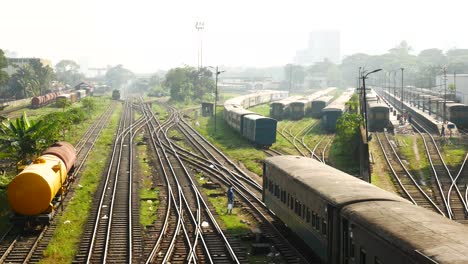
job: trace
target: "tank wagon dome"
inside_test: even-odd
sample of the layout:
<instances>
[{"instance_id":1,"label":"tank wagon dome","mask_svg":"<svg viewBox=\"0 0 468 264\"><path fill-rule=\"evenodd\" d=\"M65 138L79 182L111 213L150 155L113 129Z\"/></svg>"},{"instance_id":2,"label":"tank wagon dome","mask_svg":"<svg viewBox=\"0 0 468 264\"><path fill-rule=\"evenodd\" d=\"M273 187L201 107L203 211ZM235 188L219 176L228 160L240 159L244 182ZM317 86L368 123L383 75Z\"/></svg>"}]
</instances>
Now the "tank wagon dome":
<instances>
[{"instance_id":1,"label":"tank wagon dome","mask_svg":"<svg viewBox=\"0 0 468 264\"><path fill-rule=\"evenodd\" d=\"M49 155L54 155L58 157L63 161L66 166L67 170L67 172L74 166L76 159L76 151L73 145L67 142L63 141L60 141L53 144L42 153L42 155L51 154Z\"/></svg>"},{"instance_id":2,"label":"tank wagon dome","mask_svg":"<svg viewBox=\"0 0 468 264\"><path fill-rule=\"evenodd\" d=\"M377 199L382 200L400 201L409 203L410 202L394 194L388 192L384 192L379 188L334 168L312 159L299 156L278 156L267 158L265 161L268 165L274 167L288 175L293 180L305 186L312 191L317 193L329 202L339 207L343 206L350 202L373 200Z\"/></svg>"}]
</instances>

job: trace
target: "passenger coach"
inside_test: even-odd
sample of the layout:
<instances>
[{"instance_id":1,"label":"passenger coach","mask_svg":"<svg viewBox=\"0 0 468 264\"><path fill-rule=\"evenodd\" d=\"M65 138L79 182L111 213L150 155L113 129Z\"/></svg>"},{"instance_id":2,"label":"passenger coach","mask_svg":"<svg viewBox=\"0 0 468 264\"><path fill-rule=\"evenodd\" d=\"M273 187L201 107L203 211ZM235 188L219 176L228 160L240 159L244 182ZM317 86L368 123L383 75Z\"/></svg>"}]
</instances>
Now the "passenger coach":
<instances>
[{"instance_id":1,"label":"passenger coach","mask_svg":"<svg viewBox=\"0 0 468 264\"><path fill-rule=\"evenodd\" d=\"M297 156L278 156L265 159L263 178L263 200L268 208L272 211L294 232L326 263L389 263L468 263L468 228L426 209L413 205L409 201L313 159Z\"/></svg>"},{"instance_id":2,"label":"passenger coach","mask_svg":"<svg viewBox=\"0 0 468 264\"><path fill-rule=\"evenodd\" d=\"M344 93L337 99L329 105L326 107L322 109L322 125L326 130L331 131L335 131L336 129L336 125L337 121L341 116L347 109L347 105L346 104L350 99L354 92L354 89L349 89Z\"/></svg>"},{"instance_id":3,"label":"passenger coach","mask_svg":"<svg viewBox=\"0 0 468 264\"><path fill-rule=\"evenodd\" d=\"M227 100L224 104L224 118L228 125L250 141L261 147L267 147L272 145L276 140L276 127L277 121L274 119L260 115L245 109L260 104L267 103L271 101L287 97L288 92L282 91L270 91L266 90L246 95Z\"/></svg>"}]
</instances>

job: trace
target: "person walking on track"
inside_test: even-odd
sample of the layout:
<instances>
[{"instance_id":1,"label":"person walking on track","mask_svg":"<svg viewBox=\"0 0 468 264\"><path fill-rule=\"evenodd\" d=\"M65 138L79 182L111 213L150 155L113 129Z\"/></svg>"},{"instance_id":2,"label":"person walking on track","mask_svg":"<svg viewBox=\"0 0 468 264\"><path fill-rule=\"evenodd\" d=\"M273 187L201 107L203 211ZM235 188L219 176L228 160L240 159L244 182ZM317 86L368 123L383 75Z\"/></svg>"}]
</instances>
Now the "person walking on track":
<instances>
[{"instance_id":1,"label":"person walking on track","mask_svg":"<svg viewBox=\"0 0 468 264\"><path fill-rule=\"evenodd\" d=\"M234 190L232 186L230 186L227 192L228 204L227 208L227 212L228 214L232 214L232 210L234 206Z\"/></svg>"}]
</instances>

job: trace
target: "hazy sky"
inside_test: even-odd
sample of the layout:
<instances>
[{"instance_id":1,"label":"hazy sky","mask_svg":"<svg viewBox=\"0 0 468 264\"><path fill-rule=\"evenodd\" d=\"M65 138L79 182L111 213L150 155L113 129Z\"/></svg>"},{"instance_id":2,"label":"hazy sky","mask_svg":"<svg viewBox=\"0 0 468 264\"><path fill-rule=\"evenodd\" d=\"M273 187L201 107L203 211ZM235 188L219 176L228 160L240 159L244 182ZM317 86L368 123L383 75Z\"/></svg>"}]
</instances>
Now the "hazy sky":
<instances>
[{"instance_id":1,"label":"hazy sky","mask_svg":"<svg viewBox=\"0 0 468 264\"><path fill-rule=\"evenodd\" d=\"M0 0L1 16L0 48L17 52L20 57L41 57L51 59L54 64L61 59L72 59L92 67L120 64L136 72L149 72L187 64L196 66L199 40L195 25L195 21L204 21L203 39L204 65L257 66L283 65L292 61L296 51L307 46L309 32L315 30L340 30L342 55L348 55L359 52L374 54L383 53L405 39L417 52L427 48L436 47L446 50L452 47L468 48L468 35L466 31L468 2L461 0L434 1L430 0L393 0L389 1L367 0L346 0L262 1L258 0L212 1L205 0L191 1L164 0Z\"/></svg>"}]
</instances>

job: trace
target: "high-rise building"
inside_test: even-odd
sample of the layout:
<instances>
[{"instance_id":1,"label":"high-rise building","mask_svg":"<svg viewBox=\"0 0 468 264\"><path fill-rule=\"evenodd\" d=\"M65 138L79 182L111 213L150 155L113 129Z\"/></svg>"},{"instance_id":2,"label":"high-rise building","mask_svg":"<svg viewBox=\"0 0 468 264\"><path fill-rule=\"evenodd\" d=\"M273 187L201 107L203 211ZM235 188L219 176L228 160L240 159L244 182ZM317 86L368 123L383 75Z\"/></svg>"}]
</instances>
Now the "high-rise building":
<instances>
[{"instance_id":1,"label":"high-rise building","mask_svg":"<svg viewBox=\"0 0 468 264\"><path fill-rule=\"evenodd\" d=\"M309 36L309 41L307 49L297 51L294 61L296 64L303 65L312 65L318 62L325 61L323 60L327 59L336 64L340 63L341 58L340 49L340 31L312 31Z\"/></svg>"}]
</instances>

